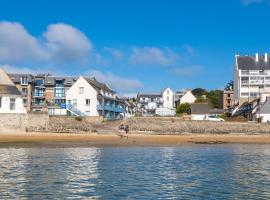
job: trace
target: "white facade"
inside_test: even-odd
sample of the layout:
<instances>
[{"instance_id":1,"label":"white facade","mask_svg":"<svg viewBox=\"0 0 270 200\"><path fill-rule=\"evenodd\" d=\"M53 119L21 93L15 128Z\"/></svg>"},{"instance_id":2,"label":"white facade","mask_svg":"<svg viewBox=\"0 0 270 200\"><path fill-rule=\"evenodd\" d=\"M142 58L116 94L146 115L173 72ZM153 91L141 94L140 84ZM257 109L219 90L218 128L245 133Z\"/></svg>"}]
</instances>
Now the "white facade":
<instances>
[{"instance_id":1,"label":"white facade","mask_svg":"<svg viewBox=\"0 0 270 200\"><path fill-rule=\"evenodd\" d=\"M190 104L195 102L196 101L196 97L194 96L190 90L186 91L184 95L180 98L180 104L189 103Z\"/></svg>"},{"instance_id":2,"label":"white facade","mask_svg":"<svg viewBox=\"0 0 270 200\"><path fill-rule=\"evenodd\" d=\"M197 121L205 120L207 116L208 115L202 114L192 114L191 116L191 120L199 120Z\"/></svg>"},{"instance_id":3,"label":"white facade","mask_svg":"<svg viewBox=\"0 0 270 200\"><path fill-rule=\"evenodd\" d=\"M97 109L98 102L97 101L97 91L82 77L80 77L67 92L66 94L66 98L67 104L71 105L76 109L88 116L99 116ZM85 101L87 101L90 100L90 103Z\"/></svg>"},{"instance_id":4,"label":"white facade","mask_svg":"<svg viewBox=\"0 0 270 200\"><path fill-rule=\"evenodd\" d=\"M157 108L155 112L155 114L162 116L172 116L176 114L176 112L174 108L173 108L159 107L161 108Z\"/></svg>"},{"instance_id":5,"label":"white facade","mask_svg":"<svg viewBox=\"0 0 270 200\"><path fill-rule=\"evenodd\" d=\"M172 108L170 109L174 108L174 92L169 88L165 89L162 93L163 103L163 107L166 108Z\"/></svg>"},{"instance_id":6,"label":"white facade","mask_svg":"<svg viewBox=\"0 0 270 200\"><path fill-rule=\"evenodd\" d=\"M103 116L108 120L117 119L121 118L125 116L125 112L124 103L116 97L115 92L113 91L105 84L97 82L95 79L89 79L82 77L80 77L67 92L66 94L67 110L72 114L82 116Z\"/></svg>"},{"instance_id":7,"label":"white facade","mask_svg":"<svg viewBox=\"0 0 270 200\"><path fill-rule=\"evenodd\" d=\"M257 54L254 56L244 56L236 55L235 58L236 62L234 72L234 96L236 103L240 102L240 104L246 101L252 100L256 98L259 98L261 93L265 93L270 94L270 72L269 63L270 61L266 53L262 58Z\"/></svg>"},{"instance_id":8,"label":"white facade","mask_svg":"<svg viewBox=\"0 0 270 200\"><path fill-rule=\"evenodd\" d=\"M26 109L24 108L23 101L21 94L15 85L7 74L0 68L0 113L23 113L23 114L27 113Z\"/></svg>"},{"instance_id":9,"label":"white facade","mask_svg":"<svg viewBox=\"0 0 270 200\"><path fill-rule=\"evenodd\" d=\"M15 113L26 114L26 109L24 108L23 101L21 97L13 97L4 96L0 97L0 113Z\"/></svg>"}]
</instances>

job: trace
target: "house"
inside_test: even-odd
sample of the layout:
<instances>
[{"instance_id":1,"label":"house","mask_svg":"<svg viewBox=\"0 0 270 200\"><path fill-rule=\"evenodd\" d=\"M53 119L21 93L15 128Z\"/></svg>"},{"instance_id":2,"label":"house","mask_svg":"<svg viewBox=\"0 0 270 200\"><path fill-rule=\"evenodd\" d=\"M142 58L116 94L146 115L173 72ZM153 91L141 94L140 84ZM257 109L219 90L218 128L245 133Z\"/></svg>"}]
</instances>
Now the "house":
<instances>
[{"instance_id":1,"label":"house","mask_svg":"<svg viewBox=\"0 0 270 200\"><path fill-rule=\"evenodd\" d=\"M79 116L102 116L107 119L110 120L118 119L124 116L125 112L124 102L116 96L116 93L107 85L103 83L98 82L95 78L88 78L80 76L78 80L73 84L66 94L67 107L68 114Z\"/></svg>"},{"instance_id":2,"label":"house","mask_svg":"<svg viewBox=\"0 0 270 200\"><path fill-rule=\"evenodd\" d=\"M257 52L255 56L243 56L237 55L235 56L234 79L234 100L235 100L234 104L239 104L240 107L242 103L254 100L254 99L259 98L261 93L265 93L270 94L270 62L269 57L267 53L263 56L259 56Z\"/></svg>"},{"instance_id":3,"label":"house","mask_svg":"<svg viewBox=\"0 0 270 200\"><path fill-rule=\"evenodd\" d=\"M139 112L143 115L148 116L152 116L156 114L156 109L163 106L163 101L162 94L138 94L137 97L137 108Z\"/></svg>"},{"instance_id":4,"label":"house","mask_svg":"<svg viewBox=\"0 0 270 200\"><path fill-rule=\"evenodd\" d=\"M190 105L191 113L191 120L204 120L210 113L210 111L208 103L194 103Z\"/></svg>"},{"instance_id":5,"label":"house","mask_svg":"<svg viewBox=\"0 0 270 200\"><path fill-rule=\"evenodd\" d=\"M123 100L125 103L125 118L127 118L135 116L135 115L137 111L137 107L136 102L133 101L133 99L127 98L123 98Z\"/></svg>"},{"instance_id":6,"label":"house","mask_svg":"<svg viewBox=\"0 0 270 200\"><path fill-rule=\"evenodd\" d=\"M219 107L223 109L225 113L226 112L229 112L230 108L232 108L234 105L234 91L230 90L224 90L221 94L220 92L219 101Z\"/></svg>"},{"instance_id":7,"label":"house","mask_svg":"<svg viewBox=\"0 0 270 200\"><path fill-rule=\"evenodd\" d=\"M196 97L192 94L191 90L186 90L188 91L177 91L175 94L175 107L179 106L178 105L186 103L191 104L195 102L196 101Z\"/></svg>"},{"instance_id":8,"label":"house","mask_svg":"<svg viewBox=\"0 0 270 200\"><path fill-rule=\"evenodd\" d=\"M21 113L25 114L26 113L26 109L24 108L22 95L18 89L7 74L1 69L0 70L0 113Z\"/></svg>"}]
</instances>

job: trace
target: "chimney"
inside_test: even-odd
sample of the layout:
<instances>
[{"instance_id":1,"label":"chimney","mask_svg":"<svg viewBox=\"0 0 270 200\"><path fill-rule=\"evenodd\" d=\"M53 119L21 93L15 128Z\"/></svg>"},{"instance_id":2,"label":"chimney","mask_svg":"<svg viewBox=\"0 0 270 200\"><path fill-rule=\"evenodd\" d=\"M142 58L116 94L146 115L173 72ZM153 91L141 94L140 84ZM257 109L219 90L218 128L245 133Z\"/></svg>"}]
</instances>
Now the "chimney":
<instances>
[{"instance_id":1,"label":"chimney","mask_svg":"<svg viewBox=\"0 0 270 200\"><path fill-rule=\"evenodd\" d=\"M268 54L266 52L264 58L265 62L268 62Z\"/></svg>"},{"instance_id":2,"label":"chimney","mask_svg":"<svg viewBox=\"0 0 270 200\"><path fill-rule=\"evenodd\" d=\"M259 62L259 54L257 53L255 54L256 60L256 62Z\"/></svg>"}]
</instances>

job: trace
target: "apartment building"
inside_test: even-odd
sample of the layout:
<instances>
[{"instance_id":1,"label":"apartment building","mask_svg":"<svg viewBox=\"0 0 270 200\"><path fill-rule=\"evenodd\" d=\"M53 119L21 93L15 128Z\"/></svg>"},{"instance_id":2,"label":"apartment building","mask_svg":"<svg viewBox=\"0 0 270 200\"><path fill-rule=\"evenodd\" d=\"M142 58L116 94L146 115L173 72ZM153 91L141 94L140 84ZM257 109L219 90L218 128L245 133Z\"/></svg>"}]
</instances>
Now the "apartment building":
<instances>
[{"instance_id":1,"label":"apartment building","mask_svg":"<svg viewBox=\"0 0 270 200\"><path fill-rule=\"evenodd\" d=\"M162 94L138 94L137 97L137 105L138 111L144 115L148 116L154 115L156 111L156 109L163 106L163 102Z\"/></svg>"},{"instance_id":2,"label":"apartment building","mask_svg":"<svg viewBox=\"0 0 270 200\"><path fill-rule=\"evenodd\" d=\"M24 105L27 110L38 111L42 111L49 112L50 115L66 115L65 103L66 105L66 93L69 88L74 84L78 77L72 77L62 76L64 77L56 76L52 76L49 74L40 74L36 75L26 74L9 74L11 79L22 94Z\"/></svg>"},{"instance_id":3,"label":"apartment building","mask_svg":"<svg viewBox=\"0 0 270 200\"><path fill-rule=\"evenodd\" d=\"M260 98L263 93L265 97L266 96L270 95L270 62L268 54L264 54L263 56L259 56L256 52L255 56L246 56L236 55L235 58L234 81L234 104L238 104L240 105L245 102L255 100L253 99Z\"/></svg>"},{"instance_id":4,"label":"apartment building","mask_svg":"<svg viewBox=\"0 0 270 200\"><path fill-rule=\"evenodd\" d=\"M234 103L234 91L230 90L224 90L221 94L220 92L219 101L219 107L224 110L223 111L227 112L229 109L233 107Z\"/></svg>"},{"instance_id":5,"label":"apartment building","mask_svg":"<svg viewBox=\"0 0 270 200\"><path fill-rule=\"evenodd\" d=\"M174 92L169 88L164 89L160 94L138 94L137 97L137 105L138 113L139 111L142 115L149 116L157 115L164 116L170 116L175 115L174 100Z\"/></svg>"}]
</instances>

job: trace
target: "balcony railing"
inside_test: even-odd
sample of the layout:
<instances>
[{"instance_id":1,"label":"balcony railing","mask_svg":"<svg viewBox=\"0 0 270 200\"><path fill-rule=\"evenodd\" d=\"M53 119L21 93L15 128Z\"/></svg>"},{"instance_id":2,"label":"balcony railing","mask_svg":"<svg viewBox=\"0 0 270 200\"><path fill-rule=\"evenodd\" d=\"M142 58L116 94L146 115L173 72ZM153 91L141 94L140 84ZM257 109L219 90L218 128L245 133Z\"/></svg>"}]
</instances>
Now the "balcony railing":
<instances>
[{"instance_id":1,"label":"balcony railing","mask_svg":"<svg viewBox=\"0 0 270 200\"><path fill-rule=\"evenodd\" d=\"M125 111L125 109L119 106L107 105L97 105L97 110L103 110L115 112L124 113Z\"/></svg>"},{"instance_id":2,"label":"balcony railing","mask_svg":"<svg viewBox=\"0 0 270 200\"><path fill-rule=\"evenodd\" d=\"M67 110L78 116L86 116L86 114L77 109L77 108L70 104L67 104L65 105Z\"/></svg>"}]
</instances>

